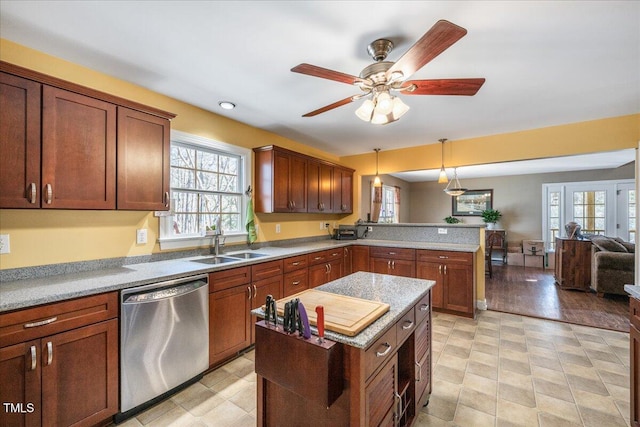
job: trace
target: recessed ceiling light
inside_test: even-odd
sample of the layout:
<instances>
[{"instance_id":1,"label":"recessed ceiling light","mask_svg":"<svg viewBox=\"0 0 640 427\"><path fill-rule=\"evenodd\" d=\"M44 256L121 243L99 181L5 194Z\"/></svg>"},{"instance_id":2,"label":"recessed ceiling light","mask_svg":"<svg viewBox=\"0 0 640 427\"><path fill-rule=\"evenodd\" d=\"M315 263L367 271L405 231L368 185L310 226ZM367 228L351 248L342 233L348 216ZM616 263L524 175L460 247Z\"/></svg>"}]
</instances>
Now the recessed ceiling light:
<instances>
[{"instance_id":1,"label":"recessed ceiling light","mask_svg":"<svg viewBox=\"0 0 640 427\"><path fill-rule=\"evenodd\" d=\"M235 108L237 106L233 103L228 101L220 101L219 104L220 107L227 110L231 110Z\"/></svg>"}]
</instances>

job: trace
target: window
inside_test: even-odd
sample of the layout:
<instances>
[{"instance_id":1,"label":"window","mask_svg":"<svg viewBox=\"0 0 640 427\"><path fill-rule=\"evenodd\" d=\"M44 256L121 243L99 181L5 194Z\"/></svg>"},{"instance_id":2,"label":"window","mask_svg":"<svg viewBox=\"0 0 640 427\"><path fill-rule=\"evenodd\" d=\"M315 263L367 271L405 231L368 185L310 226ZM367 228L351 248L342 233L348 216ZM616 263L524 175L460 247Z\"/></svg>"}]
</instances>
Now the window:
<instances>
[{"instance_id":1,"label":"window","mask_svg":"<svg viewBox=\"0 0 640 427\"><path fill-rule=\"evenodd\" d=\"M606 191L573 191L573 221L581 225L582 233L603 235L605 231L606 209Z\"/></svg>"},{"instance_id":2,"label":"window","mask_svg":"<svg viewBox=\"0 0 640 427\"><path fill-rule=\"evenodd\" d=\"M561 191L549 191L548 219L548 223L546 241L549 242L548 248L555 251L555 239L559 236L560 224Z\"/></svg>"},{"instance_id":3,"label":"window","mask_svg":"<svg viewBox=\"0 0 640 427\"><path fill-rule=\"evenodd\" d=\"M395 213L395 188L390 186L383 185L382 190L382 206L380 216L378 222L383 223L394 223Z\"/></svg>"},{"instance_id":4,"label":"window","mask_svg":"<svg viewBox=\"0 0 640 427\"><path fill-rule=\"evenodd\" d=\"M244 228L245 206L244 188L249 180L246 172L249 155L249 150L172 130L170 162L171 172L171 213L161 219L161 243L173 240L190 240L180 247L207 245L208 240L203 238L206 227L215 225L219 217L225 236L243 236L247 233Z\"/></svg>"}]
</instances>

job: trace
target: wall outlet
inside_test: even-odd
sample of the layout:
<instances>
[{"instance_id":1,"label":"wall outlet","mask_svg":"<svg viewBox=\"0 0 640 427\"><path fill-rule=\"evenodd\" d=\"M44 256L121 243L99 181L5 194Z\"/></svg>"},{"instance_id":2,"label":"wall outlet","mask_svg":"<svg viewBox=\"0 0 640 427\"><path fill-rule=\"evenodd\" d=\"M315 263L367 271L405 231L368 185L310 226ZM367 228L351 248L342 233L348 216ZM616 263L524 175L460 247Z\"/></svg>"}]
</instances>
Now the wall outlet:
<instances>
[{"instance_id":1,"label":"wall outlet","mask_svg":"<svg viewBox=\"0 0 640 427\"><path fill-rule=\"evenodd\" d=\"M275 227L275 233L277 234L281 232L281 226L280 224L276 224Z\"/></svg>"},{"instance_id":2,"label":"wall outlet","mask_svg":"<svg viewBox=\"0 0 640 427\"><path fill-rule=\"evenodd\" d=\"M371 232L373 231L373 227L371 226L367 226L367 232Z\"/></svg>"},{"instance_id":3,"label":"wall outlet","mask_svg":"<svg viewBox=\"0 0 640 427\"><path fill-rule=\"evenodd\" d=\"M0 254L9 254L10 252L10 235L8 234L3 234L1 235L0 236Z\"/></svg>"},{"instance_id":4,"label":"wall outlet","mask_svg":"<svg viewBox=\"0 0 640 427\"><path fill-rule=\"evenodd\" d=\"M148 243L147 242L147 229L137 229L136 232L136 244L140 245Z\"/></svg>"},{"instance_id":5,"label":"wall outlet","mask_svg":"<svg viewBox=\"0 0 640 427\"><path fill-rule=\"evenodd\" d=\"M438 228L438 234L447 234L448 232L447 228Z\"/></svg>"},{"instance_id":6,"label":"wall outlet","mask_svg":"<svg viewBox=\"0 0 640 427\"><path fill-rule=\"evenodd\" d=\"M323 230L328 229L329 227L329 223L321 222L320 225L320 229Z\"/></svg>"}]
</instances>

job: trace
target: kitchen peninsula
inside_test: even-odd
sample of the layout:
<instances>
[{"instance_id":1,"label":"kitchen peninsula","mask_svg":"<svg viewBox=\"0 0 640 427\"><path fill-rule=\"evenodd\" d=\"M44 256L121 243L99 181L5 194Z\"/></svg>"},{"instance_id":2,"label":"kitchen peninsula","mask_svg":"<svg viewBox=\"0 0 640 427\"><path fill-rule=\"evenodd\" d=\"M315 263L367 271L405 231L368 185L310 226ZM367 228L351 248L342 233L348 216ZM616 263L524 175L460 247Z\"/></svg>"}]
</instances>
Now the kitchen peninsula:
<instances>
[{"instance_id":1,"label":"kitchen peninsula","mask_svg":"<svg viewBox=\"0 0 640 427\"><path fill-rule=\"evenodd\" d=\"M258 376L258 425L358 426L371 425L412 425L422 405L426 403L431 392L431 289L435 281L364 272L358 272L315 288L319 291L389 304L389 310L355 336L349 336L327 330L324 344L318 344L316 335L306 340L296 335L287 335L280 329L260 321L256 327L256 372ZM265 317L260 307L252 313Z\"/></svg>"}]
</instances>

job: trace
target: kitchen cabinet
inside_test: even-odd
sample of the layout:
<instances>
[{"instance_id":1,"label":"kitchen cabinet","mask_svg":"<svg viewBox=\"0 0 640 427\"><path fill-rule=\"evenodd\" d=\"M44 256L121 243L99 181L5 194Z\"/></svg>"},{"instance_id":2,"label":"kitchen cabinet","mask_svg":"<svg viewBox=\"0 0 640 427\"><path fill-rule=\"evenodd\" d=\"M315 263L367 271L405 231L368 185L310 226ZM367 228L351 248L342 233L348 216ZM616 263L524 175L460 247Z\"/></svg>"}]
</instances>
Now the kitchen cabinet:
<instances>
[{"instance_id":1,"label":"kitchen cabinet","mask_svg":"<svg viewBox=\"0 0 640 427\"><path fill-rule=\"evenodd\" d=\"M0 314L0 375L3 379L3 385L0 389L0 401L12 404L16 411L3 411L0 416L3 425L48 426L90 426L106 422L118 411L118 295L114 292Z\"/></svg>"},{"instance_id":2,"label":"kitchen cabinet","mask_svg":"<svg viewBox=\"0 0 640 427\"><path fill-rule=\"evenodd\" d=\"M259 213L290 212L307 212L307 158L294 152L276 147L254 148L255 158L255 211Z\"/></svg>"},{"instance_id":3,"label":"kitchen cabinet","mask_svg":"<svg viewBox=\"0 0 640 427\"><path fill-rule=\"evenodd\" d=\"M117 208L127 210L141 210L156 211L169 209L170 173L170 121L166 118L118 106L117 141Z\"/></svg>"},{"instance_id":4,"label":"kitchen cabinet","mask_svg":"<svg viewBox=\"0 0 640 427\"><path fill-rule=\"evenodd\" d=\"M169 121L175 115L1 61L0 99L3 116L0 126L0 162L3 172L0 182L0 208L94 209L98 210L121 209L152 210L168 209L169 173Z\"/></svg>"},{"instance_id":5,"label":"kitchen cabinet","mask_svg":"<svg viewBox=\"0 0 640 427\"><path fill-rule=\"evenodd\" d=\"M307 172L307 186L308 208L308 213L318 213L322 212L331 213L333 210L332 188L333 172L333 167L323 162L313 160L309 160Z\"/></svg>"},{"instance_id":6,"label":"kitchen cabinet","mask_svg":"<svg viewBox=\"0 0 640 427\"><path fill-rule=\"evenodd\" d=\"M347 246L343 248L343 267L342 276L345 276L353 273L352 246Z\"/></svg>"},{"instance_id":7,"label":"kitchen cabinet","mask_svg":"<svg viewBox=\"0 0 640 427\"><path fill-rule=\"evenodd\" d=\"M319 159L272 145L254 148L255 162L255 173L254 210L259 213L289 212L294 213L351 213L353 209L353 170Z\"/></svg>"},{"instance_id":8,"label":"kitchen cabinet","mask_svg":"<svg viewBox=\"0 0 640 427\"><path fill-rule=\"evenodd\" d=\"M40 140L41 118L41 87L39 83L5 73L0 73L0 108L2 115L0 122L0 185L0 208L39 208L41 191L40 184L40 168L41 146Z\"/></svg>"},{"instance_id":9,"label":"kitchen cabinet","mask_svg":"<svg viewBox=\"0 0 640 427\"><path fill-rule=\"evenodd\" d=\"M251 309L255 309L265 304L267 295L271 295L276 300L283 298L283 280L284 264L283 260L276 260L262 263L251 266L252 283L250 296L251 302ZM253 316L249 313L251 325L251 344L255 343L255 324L259 318Z\"/></svg>"},{"instance_id":10,"label":"kitchen cabinet","mask_svg":"<svg viewBox=\"0 0 640 427\"><path fill-rule=\"evenodd\" d=\"M316 252L309 255L309 263L310 265L308 270L309 276L309 288L314 288L330 281L335 280L343 276L343 252L342 248L338 248L329 250Z\"/></svg>"},{"instance_id":11,"label":"kitchen cabinet","mask_svg":"<svg viewBox=\"0 0 640 427\"><path fill-rule=\"evenodd\" d=\"M369 271L369 257L370 259L369 250L369 246L355 245L351 246L352 258L352 272L365 271Z\"/></svg>"},{"instance_id":12,"label":"kitchen cabinet","mask_svg":"<svg viewBox=\"0 0 640 427\"><path fill-rule=\"evenodd\" d=\"M333 170L333 183L332 187L333 201L333 211L336 213L353 213L353 170L335 166Z\"/></svg>"},{"instance_id":13,"label":"kitchen cabinet","mask_svg":"<svg viewBox=\"0 0 640 427\"><path fill-rule=\"evenodd\" d=\"M370 257L370 271L376 273L388 274L407 277L415 277L415 249L383 247L372 247L369 249Z\"/></svg>"},{"instance_id":14,"label":"kitchen cabinet","mask_svg":"<svg viewBox=\"0 0 640 427\"><path fill-rule=\"evenodd\" d=\"M284 260L283 287L283 297L285 297L300 292L309 288L308 263L308 254L301 255L287 258Z\"/></svg>"},{"instance_id":15,"label":"kitchen cabinet","mask_svg":"<svg viewBox=\"0 0 640 427\"><path fill-rule=\"evenodd\" d=\"M591 281L592 244L590 240L580 240L574 239L556 238L555 265L555 280L561 289L576 289L586 291L590 291Z\"/></svg>"},{"instance_id":16,"label":"kitchen cabinet","mask_svg":"<svg viewBox=\"0 0 640 427\"><path fill-rule=\"evenodd\" d=\"M394 355L384 366L382 369L368 385L365 389L366 426L394 426L395 422L394 417L396 416L394 409L396 402L396 398L398 387L398 370L397 355Z\"/></svg>"},{"instance_id":17,"label":"kitchen cabinet","mask_svg":"<svg viewBox=\"0 0 640 427\"><path fill-rule=\"evenodd\" d=\"M250 267L241 267L233 269L210 273L209 278L210 287L209 304L209 363L211 367L233 356L251 344L251 330L252 326L250 313L252 292L251 285L251 272Z\"/></svg>"},{"instance_id":18,"label":"kitchen cabinet","mask_svg":"<svg viewBox=\"0 0 640 427\"><path fill-rule=\"evenodd\" d=\"M640 426L640 301L634 297L629 297L630 309L630 422L632 427Z\"/></svg>"},{"instance_id":19,"label":"kitchen cabinet","mask_svg":"<svg viewBox=\"0 0 640 427\"><path fill-rule=\"evenodd\" d=\"M433 280L437 283L432 289L432 303L434 309L470 317L475 317L475 286L473 278L474 262L473 253L465 252L430 250L417 250L416 277L426 279Z\"/></svg>"}]
</instances>

